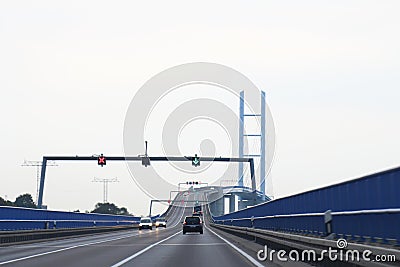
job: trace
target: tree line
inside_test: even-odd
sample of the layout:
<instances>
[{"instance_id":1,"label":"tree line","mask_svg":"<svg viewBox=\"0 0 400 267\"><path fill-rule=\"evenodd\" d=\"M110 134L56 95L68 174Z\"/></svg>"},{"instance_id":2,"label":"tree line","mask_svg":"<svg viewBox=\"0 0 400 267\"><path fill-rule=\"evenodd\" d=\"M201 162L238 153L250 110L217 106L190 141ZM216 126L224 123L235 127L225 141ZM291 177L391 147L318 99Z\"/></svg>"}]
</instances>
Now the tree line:
<instances>
[{"instance_id":1,"label":"tree line","mask_svg":"<svg viewBox=\"0 0 400 267\"><path fill-rule=\"evenodd\" d=\"M94 210L90 211L86 211L86 213L97 213L101 214L122 215L133 215L128 212L127 208L123 207L120 208L116 205L112 203L97 203L95 206ZM37 206L33 200L32 195L28 193L20 195L16 198L14 202L12 201L6 200L1 197L0 198L0 206L9 206L18 207L33 208L37 208ZM74 211L77 212L81 212L78 210Z\"/></svg>"},{"instance_id":2,"label":"tree line","mask_svg":"<svg viewBox=\"0 0 400 267\"><path fill-rule=\"evenodd\" d=\"M32 196L29 194L23 194L19 196L18 196L14 202L7 200L6 200L1 197L0 198L0 206L9 206L20 207L33 208L37 208L37 206L34 202Z\"/></svg>"}]
</instances>

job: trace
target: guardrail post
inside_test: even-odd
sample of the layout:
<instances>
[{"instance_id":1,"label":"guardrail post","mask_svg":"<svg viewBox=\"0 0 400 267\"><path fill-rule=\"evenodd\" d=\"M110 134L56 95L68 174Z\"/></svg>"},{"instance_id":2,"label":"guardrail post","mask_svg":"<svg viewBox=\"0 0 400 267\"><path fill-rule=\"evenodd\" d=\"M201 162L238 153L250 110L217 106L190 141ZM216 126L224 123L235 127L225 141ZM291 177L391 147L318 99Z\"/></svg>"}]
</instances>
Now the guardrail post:
<instances>
[{"instance_id":1,"label":"guardrail post","mask_svg":"<svg viewBox=\"0 0 400 267\"><path fill-rule=\"evenodd\" d=\"M251 228L255 228L254 225L254 216L252 216L251 219ZM254 242L257 242L257 238L258 237L254 236Z\"/></svg>"},{"instance_id":2,"label":"guardrail post","mask_svg":"<svg viewBox=\"0 0 400 267\"><path fill-rule=\"evenodd\" d=\"M326 233L327 236L331 235L333 231L332 226L332 213L331 215L332 211L331 210L327 210L324 214L324 218Z\"/></svg>"}]
</instances>

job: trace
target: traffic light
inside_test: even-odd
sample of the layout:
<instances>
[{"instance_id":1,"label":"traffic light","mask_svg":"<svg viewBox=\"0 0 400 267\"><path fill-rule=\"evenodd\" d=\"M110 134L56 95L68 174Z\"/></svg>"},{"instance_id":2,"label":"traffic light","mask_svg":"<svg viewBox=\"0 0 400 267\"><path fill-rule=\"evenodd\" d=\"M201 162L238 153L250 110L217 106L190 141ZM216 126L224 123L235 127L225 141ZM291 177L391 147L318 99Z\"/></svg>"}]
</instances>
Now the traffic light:
<instances>
[{"instance_id":1,"label":"traffic light","mask_svg":"<svg viewBox=\"0 0 400 267\"><path fill-rule=\"evenodd\" d=\"M98 158L98 166L99 164L102 168L105 164L106 166L106 159L103 155L102 153Z\"/></svg>"},{"instance_id":2,"label":"traffic light","mask_svg":"<svg viewBox=\"0 0 400 267\"><path fill-rule=\"evenodd\" d=\"M142 164L142 165L146 167L149 166L150 166L150 158L148 157L143 157L141 158Z\"/></svg>"},{"instance_id":3,"label":"traffic light","mask_svg":"<svg viewBox=\"0 0 400 267\"><path fill-rule=\"evenodd\" d=\"M150 158L148 157L147 150L148 143L149 142L145 141L145 153L141 160L142 161L142 165L146 167L149 166L150 166Z\"/></svg>"},{"instance_id":4,"label":"traffic light","mask_svg":"<svg viewBox=\"0 0 400 267\"><path fill-rule=\"evenodd\" d=\"M192 157L192 166L198 167L199 165L200 167L200 159L197 155L196 153L194 157Z\"/></svg>"}]
</instances>

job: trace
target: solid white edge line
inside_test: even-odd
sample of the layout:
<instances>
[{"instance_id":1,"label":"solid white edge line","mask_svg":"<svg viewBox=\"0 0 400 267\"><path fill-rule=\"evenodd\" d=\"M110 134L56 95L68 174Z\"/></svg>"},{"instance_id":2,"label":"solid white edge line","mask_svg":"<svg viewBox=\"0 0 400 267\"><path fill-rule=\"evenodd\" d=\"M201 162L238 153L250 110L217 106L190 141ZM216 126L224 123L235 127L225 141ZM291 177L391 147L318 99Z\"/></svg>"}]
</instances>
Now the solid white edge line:
<instances>
[{"instance_id":1,"label":"solid white edge line","mask_svg":"<svg viewBox=\"0 0 400 267\"><path fill-rule=\"evenodd\" d=\"M0 246L0 249L15 249L38 248L66 248L74 245L61 245L62 242L67 241L73 241L70 243L74 243L78 244L86 241L82 239L84 239L90 237L92 237L98 239L104 238L108 238L107 240L114 238L128 238L132 236L135 236L140 233L132 235L133 234L128 232L132 230L126 230L126 233L122 232L119 233L115 232L108 232L103 233L100 235L80 236L72 237L67 239L51 240L37 240L38 242L30 244L17 244L9 246ZM49 245L52 243L58 243L55 245ZM89 239L87 242L91 242ZM34 245L38 243L40 243L38 245ZM99 242L97 241L91 241L94 242Z\"/></svg>"},{"instance_id":2,"label":"solid white edge line","mask_svg":"<svg viewBox=\"0 0 400 267\"><path fill-rule=\"evenodd\" d=\"M148 232L146 233L139 233L131 235L115 238L93 242L72 246L61 249L49 251L32 255L19 258L6 261L0 262L0 265L3 265L12 263L29 259L47 255L64 251L70 250L76 248L88 246L98 244L119 240L132 237L149 233L153 233L152 232ZM186 206L185 204L185 206L182 213L181 218L173 227L174 227L180 223L178 222L182 219ZM159 231L165 230L167 229L162 229Z\"/></svg>"},{"instance_id":3,"label":"solid white edge line","mask_svg":"<svg viewBox=\"0 0 400 267\"><path fill-rule=\"evenodd\" d=\"M0 262L0 265L3 265L11 263L37 257L46 255L60 252L76 248L88 246L103 243L110 242L118 240L132 237L137 236L140 234L138 233L136 234L127 236L117 237L119 238L114 238L87 243L82 244L68 247L61 249L50 251L32 255L19 258L2 262Z\"/></svg>"},{"instance_id":4,"label":"solid white edge line","mask_svg":"<svg viewBox=\"0 0 400 267\"><path fill-rule=\"evenodd\" d=\"M224 243L198 243L188 244L174 243L170 244L172 243L168 243L166 244L160 244L160 246L215 246L222 245L226 246L228 244Z\"/></svg>"},{"instance_id":5,"label":"solid white edge line","mask_svg":"<svg viewBox=\"0 0 400 267\"><path fill-rule=\"evenodd\" d=\"M207 229L212 233L225 242L234 249L238 252L253 264L258 267L264 267L264 265L263 265L248 254L239 248L234 245L230 242L216 233L208 227L205 225L204 225L206 229Z\"/></svg>"},{"instance_id":6,"label":"solid white edge line","mask_svg":"<svg viewBox=\"0 0 400 267\"><path fill-rule=\"evenodd\" d=\"M145 252L158 245L179 234L180 234L181 231L179 231L168 237L149 246L140 251L125 259L111 266L112 267L117 267L121 266L126 263L137 257Z\"/></svg>"}]
</instances>

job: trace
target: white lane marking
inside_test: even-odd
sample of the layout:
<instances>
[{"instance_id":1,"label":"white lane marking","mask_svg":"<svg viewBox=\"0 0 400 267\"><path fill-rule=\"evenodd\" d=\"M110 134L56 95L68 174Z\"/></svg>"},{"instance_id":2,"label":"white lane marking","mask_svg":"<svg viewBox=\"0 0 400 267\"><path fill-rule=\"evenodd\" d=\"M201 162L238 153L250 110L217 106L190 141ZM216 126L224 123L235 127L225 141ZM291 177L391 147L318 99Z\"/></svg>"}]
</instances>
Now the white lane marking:
<instances>
[{"instance_id":1,"label":"white lane marking","mask_svg":"<svg viewBox=\"0 0 400 267\"><path fill-rule=\"evenodd\" d=\"M187 203L185 203L185 207L182 209L182 213L180 218L177 222L173 227L176 227L181 221L185 212L186 206L187 208Z\"/></svg>"},{"instance_id":2,"label":"white lane marking","mask_svg":"<svg viewBox=\"0 0 400 267\"><path fill-rule=\"evenodd\" d=\"M172 228L176 227L181 221L185 212L185 210L187 206L187 202L186 202L184 207L182 208L180 209L182 209L182 213L180 218L176 223L176 224L172 226Z\"/></svg>"},{"instance_id":3,"label":"white lane marking","mask_svg":"<svg viewBox=\"0 0 400 267\"><path fill-rule=\"evenodd\" d=\"M204 225L206 229L207 229L212 233L218 237L229 245L243 256L256 266L259 267L264 267L264 266L248 254L242 250L231 243L227 240L216 233L205 225Z\"/></svg>"},{"instance_id":4,"label":"white lane marking","mask_svg":"<svg viewBox=\"0 0 400 267\"><path fill-rule=\"evenodd\" d=\"M176 205L175 208L170 216L168 216L168 219L174 216L176 212L178 209L178 208ZM167 217L166 215L165 217ZM173 205L173 207L174 207L174 206Z\"/></svg>"},{"instance_id":5,"label":"white lane marking","mask_svg":"<svg viewBox=\"0 0 400 267\"><path fill-rule=\"evenodd\" d=\"M140 251L125 259L111 266L112 267L118 267L128 262L137 257L145 252L158 245L181 233L181 231L179 231L174 234L168 237L149 246ZM180 222L185 212L186 206L187 208L187 203L185 203L185 207L183 208L182 209L182 213L180 218L177 222L173 227L177 226Z\"/></svg>"},{"instance_id":6,"label":"white lane marking","mask_svg":"<svg viewBox=\"0 0 400 267\"><path fill-rule=\"evenodd\" d=\"M171 216L171 217L175 217L175 214L179 212L176 211L180 210L180 207L176 207L172 215ZM176 223L171 227L175 227L177 224Z\"/></svg>"},{"instance_id":7,"label":"white lane marking","mask_svg":"<svg viewBox=\"0 0 400 267\"><path fill-rule=\"evenodd\" d=\"M15 259L2 262L0 262L0 265L3 265L16 262L33 258L46 255L60 252L65 251L76 248L88 246L102 243L114 241L122 239L128 238L139 235L140 234L134 234L136 235L132 235L115 238L104 240L93 242L77 245L68 247L61 249L45 252L28 256Z\"/></svg>"},{"instance_id":8,"label":"white lane marking","mask_svg":"<svg viewBox=\"0 0 400 267\"><path fill-rule=\"evenodd\" d=\"M174 216L177 211L178 210L182 207L176 206L175 207L175 208L171 215L170 214L169 218L174 217ZM180 222L178 221L175 225L171 226L174 227ZM186 209L186 204L185 207Z\"/></svg>"},{"instance_id":9,"label":"white lane marking","mask_svg":"<svg viewBox=\"0 0 400 267\"><path fill-rule=\"evenodd\" d=\"M152 232L148 232L144 233L140 232L139 233L131 235L114 238L93 242L86 243L55 250L36 254L19 258L6 261L0 262L0 265L3 265L12 263L29 259L47 255L65 251L81 247L89 246L119 240L136 236L150 233L154 233ZM186 207L186 204L184 209L182 213L181 218L173 227L175 227L179 222L182 218ZM160 231L166 230L168 228L163 229L159 230Z\"/></svg>"},{"instance_id":10,"label":"white lane marking","mask_svg":"<svg viewBox=\"0 0 400 267\"><path fill-rule=\"evenodd\" d=\"M95 245L89 245L92 247L126 247L140 246L144 244L140 243L132 243L134 244L124 245L116 245L112 244L108 245L107 244L103 245L99 244L100 245L93 244ZM30 248L67 248L70 246L64 245L57 245L53 246L32 246L26 247L23 249Z\"/></svg>"},{"instance_id":11,"label":"white lane marking","mask_svg":"<svg viewBox=\"0 0 400 267\"><path fill-rule=\"evenodd\" d=\"M169 243L165 244L160 244L160 246L207 246L224 245L228 245L225 243L197 243L189 244L173 243Z\"/></svg>"},{"instance_id":12,"label":"white lane marking","mask_svg":"<svg viewBox=\"0 0 400 267\"><path fill-rule=\"evenodd\" d=\"M180 230L179 232L175 233L172 235L166 238L151 245L140 251L125 259L111 266L112 267L117 267L121 266L126 263L137 257L145 252L158 245L179 234L180 234Z\"/></svg>"},{"instance_id":13,"label":"white lane marking","mask_svg":"<svg viewBox=\"0 0 400 267\"><path fill-rule=\"evenodd\" d=\"M107 234L96 235L83 237L82 236L72 237L67 239L42 241L38 240L40 244L34 245L36 244L25 244L6 246L0 246L1 251L2 250L18 249L35 248L62 248L72 246L69 244L59 244L65 242L71 243L75 243L84 242L85 237L87 239L91 237L94 239L121 237L127 238L132 236L126 236L126 234L130 234L131 230L130 231L126 231L118 233L113 233L111 232ZM137 234L132 235L135 236L139 234Z\"/></svg>"}]
</instances>

